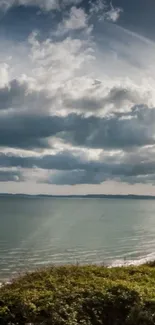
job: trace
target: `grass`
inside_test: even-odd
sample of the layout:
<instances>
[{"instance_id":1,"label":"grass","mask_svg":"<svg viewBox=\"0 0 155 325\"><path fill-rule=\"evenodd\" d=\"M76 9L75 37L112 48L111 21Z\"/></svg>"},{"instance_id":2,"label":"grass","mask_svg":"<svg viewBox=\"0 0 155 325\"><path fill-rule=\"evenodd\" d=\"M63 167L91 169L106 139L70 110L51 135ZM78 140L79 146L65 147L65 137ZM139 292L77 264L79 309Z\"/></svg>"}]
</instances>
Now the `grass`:
<instances>
[{"instance_id":1,"label":"grass","mask_svg":"<svg viewBox=\"0 0 155 325\"><path fill-rule=\"evenodd\" d=\"M155 262L147 265L115 268L109 268L101 266L74 266L52 267L36 271L25 275L15 280L10 284L5 285L0 288L0 325L19 325L31 323L38 325L44 324L59 325L141 325L151 325L155 324Z\"/></svg>"}]
</instances>

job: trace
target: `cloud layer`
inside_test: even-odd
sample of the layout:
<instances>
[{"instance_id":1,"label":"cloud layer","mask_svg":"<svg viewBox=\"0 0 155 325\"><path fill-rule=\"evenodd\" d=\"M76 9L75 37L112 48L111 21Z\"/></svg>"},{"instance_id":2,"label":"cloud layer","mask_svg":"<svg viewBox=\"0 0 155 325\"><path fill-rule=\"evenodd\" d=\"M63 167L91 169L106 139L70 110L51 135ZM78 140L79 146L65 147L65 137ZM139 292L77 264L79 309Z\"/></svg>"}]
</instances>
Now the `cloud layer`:
<instances>
[{"instance_id":1,"label":"cloud layer","mask_svg":"<svg viewBox=\"0 0 155 325\"><path fill-rule=\"evenodd\" d=\"M15 39L7 39L6 34L1 40L2 48L4 43L11 51L3 50L0 56L0 181L18 184L32 181L41 189L42 184L59 185L102 184L109 181L125 182L129 184L154 184L155 176L155 109L154 82L155 72L153 68L155 47L154 43L134 33L115 25L123 13L123 9L114 7L100 0L90 1L88 6L77 0L53 1L55 0L37 1L22 0L14 1L0 1L0 7L4 15L8 15L11 9L21 6L25 13L35 7L34 15L40 15L43 20L54 11L52 26L48 28L48 37L36 30L32 31L28 38L21 42ZM142 49L144 54L141 59L140 55Z\"/></svg>"},{"instance_id":2,"label":"cloud layer","mask_svg":"<svg viewBox=\"0 0 155 325\"><path fill-rule=\"evenodd\" d=\"M2 0L0 4L0 7L5 10L7 10L12 7L15 6L21 6L19 5L26 6L31 6L38 7L41 9L48 10L46 11L53 10L60 10L60 9L73 4L78 4L82 1L80 0L42 0Z\"/></svg>"}]
</instances>

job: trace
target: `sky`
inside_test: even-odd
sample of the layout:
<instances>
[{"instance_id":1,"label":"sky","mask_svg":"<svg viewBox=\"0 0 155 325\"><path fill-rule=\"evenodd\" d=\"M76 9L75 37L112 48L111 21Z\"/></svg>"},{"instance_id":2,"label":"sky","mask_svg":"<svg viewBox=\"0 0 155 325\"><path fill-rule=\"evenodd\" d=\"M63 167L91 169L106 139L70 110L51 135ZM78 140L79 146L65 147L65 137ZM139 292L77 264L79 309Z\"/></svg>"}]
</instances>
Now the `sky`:
<instances>
[{"instance_id":1,"label":"sky","mask_svg":"<svg viewBox=\"0 0 155 325\"><path fill-rule=\"evenodd\" d=\"M155 0L115 0L111 1L91 0L0 0L0 159L0 192L36 194L99 194L146 194L155 195L155 67L154 63L155 47Z\"/></svg>"}]
</instances>

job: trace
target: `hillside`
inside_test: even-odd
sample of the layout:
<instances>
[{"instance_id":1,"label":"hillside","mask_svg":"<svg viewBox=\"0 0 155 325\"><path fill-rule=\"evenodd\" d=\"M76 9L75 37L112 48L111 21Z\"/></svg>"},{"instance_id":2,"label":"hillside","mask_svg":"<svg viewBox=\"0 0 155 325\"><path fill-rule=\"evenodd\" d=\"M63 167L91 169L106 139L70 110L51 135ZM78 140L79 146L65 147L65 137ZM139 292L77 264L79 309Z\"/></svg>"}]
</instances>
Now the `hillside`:
<instances>
[{"instance_id":1,"label":"hillside","mask_svg":"<svg viewBox=\"0 0 155 325\"><path fill-rule=\"evenodd\" d=\"M33 324L70 325L140 325L151 325L155 324L155 268L153 263L149 265L115 268L107 268L103 266L74 266L52 267L34 272L20 277L9 284L2 286L0 290L0 325L10 324L19 325L31 323Z\"/></svg>"}]
</instances>

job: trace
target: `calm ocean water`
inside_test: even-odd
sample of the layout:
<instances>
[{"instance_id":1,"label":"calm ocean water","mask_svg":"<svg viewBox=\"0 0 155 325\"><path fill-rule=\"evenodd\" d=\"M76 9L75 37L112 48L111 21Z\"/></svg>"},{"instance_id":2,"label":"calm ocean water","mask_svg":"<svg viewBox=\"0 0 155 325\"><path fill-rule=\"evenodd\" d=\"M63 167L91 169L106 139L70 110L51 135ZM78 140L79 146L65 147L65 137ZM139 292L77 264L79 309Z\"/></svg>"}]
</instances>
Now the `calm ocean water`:
<instances>
[{"instance_id":1,"label":"calm ocean water","mask_svg":"<svg viewBox=\"0 0 155 325\"><path fill-rule=\"evenodd\" d=\"M34 199L0 198L0 280L6 280L18 273L49 264L80 263L107 263L112 265L126 263L140 263L146 260L155 259L155 201L104 199L56 199L46 198Z\"/></svg>"}]
</instances>

